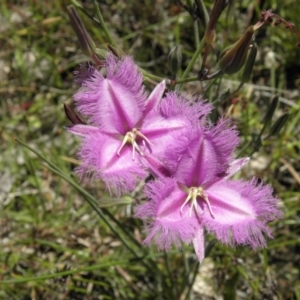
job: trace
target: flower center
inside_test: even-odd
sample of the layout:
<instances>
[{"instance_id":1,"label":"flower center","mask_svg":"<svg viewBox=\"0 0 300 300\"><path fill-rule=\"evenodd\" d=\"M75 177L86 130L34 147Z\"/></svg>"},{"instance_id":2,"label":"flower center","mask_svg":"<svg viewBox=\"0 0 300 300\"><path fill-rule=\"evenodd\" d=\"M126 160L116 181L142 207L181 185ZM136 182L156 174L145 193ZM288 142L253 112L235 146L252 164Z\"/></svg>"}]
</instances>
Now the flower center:
<instances>
[{"instance_id":1,"label":"flower center","mask_svg":"<svg viewBox=\"0 0 300 300\"><path fill-rule=\"evenodd\" d=\"M141 132L137 130L139 129L133 128L132 131L128 131L124 136L122 144L118 150L117 153L119 156L121 151L127 143L131 144L132 146L132 160L136 159L135 158L135 154L136 150L141 156L144 156L144 154L140 147L137 143L136 141L138 137L142 138L142 139L145 145L145 141L150 147L151 143L147 138L146 136L141 133Z\"/></svg>"},{"instance_id":2,"label":"flower center","mask_svg":"<svg viewBox=\"0 0 300 300\"><path fill-rule=\"evenodd\" d=\"M197 199L198 196L207 204L208 208L209 211L212 217L213 218L214 218L214 214L213 214L211 206L207 195L202 187L190 187L188 191L188 195L180 209L181 214L182 212L182 210L188 202L190 202L190 206L189 215L191 217L192 210L195 209L195 213L199 213L199 207ZM203 214L203 213L204 212L200 213Z\"/></svg>"}]
</instances>

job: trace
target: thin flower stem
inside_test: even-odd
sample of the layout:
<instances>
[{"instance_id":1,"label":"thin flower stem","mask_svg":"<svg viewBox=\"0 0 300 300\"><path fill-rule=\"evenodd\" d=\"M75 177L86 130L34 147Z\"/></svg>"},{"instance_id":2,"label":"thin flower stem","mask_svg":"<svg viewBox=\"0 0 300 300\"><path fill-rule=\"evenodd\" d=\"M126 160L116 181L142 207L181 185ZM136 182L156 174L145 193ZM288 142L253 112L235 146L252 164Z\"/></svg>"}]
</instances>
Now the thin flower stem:
<instances>
[{"instance_id":1,"label":"thin flower stem","mask_svg":"<svg viewBox=\"0 0 300 300\"><path fill-rule=\"evenodd\" d=\"M184 248L182 248L184 264L184 279L182 285L181 283L181 287L179 295L182 295L184 292L189 281L189 277L190 271L188 260L186 256L186 254Z\"/></svg>"},{"instance_id":2,"label":"thin flower stem","mask_svg":"<svg viewBox=\"0 0 300 300\"><path fill-rule=\"evenodd\" d=\"M34 281L36 282L44 280L51 279L59 277L71 275L83 272L98 270L104 268L115 266L126 265L132 260L128 259L123 259L125 260L115 261L115 260L108 263L108 262L86 267L73 270L69 270L61 272L54 273L42 275L40 275L36 277L23 277L14 279L6 280L1 280L1 284L14 284L30 282Z\"/></svg>"},{"instance_id":3,"label":"thin flower stem","mask_svg":"<svg viewBox=\"0 0 300 300\"><path fill-rule=\"evenodd\" d=\"M188 291L185 297L185 300L189 299L190 294L195 281L197 275L199 270L200 263L198 261L197 264L196 264L192 279L190 283L189 282L189 286Z\"/></svg>"},{"instance_id":4,"label":"thin flower stem","mask_svg":"<svg viewBox=\"0 0 300 300\"><path fill-rule=\"evenodd\" d=\"M217 90L215 94L215 98L218 99L219 98L219 94L222 80L223 76L219 77L219 79L220 79L217 86Z\"/></svg>"},{"instance_id":5,"label":"thin flower stem","mask_svg":"<svg viewBox=\"0 0 300 300\"><path fill-rule=\"evenodd\" d=\"M207 94L215 84L218 78L213 78L215 79L211 80L208 86L207 88L206 86L205 92L203 94L204 100L207 96Z\"/></svg>"},{"instance_id":6,"label":"thin flower stem","mask_svg":"<svg viewBox=\"0 0 300 300\"><path fill-rule=\"evenodd\" d=\"M165 250L164 255L164 257L167 269L168 275L170 280L171 286L171 291L173 298L174 300L175 298L176 293L177 295L175 288L176 286L173 279L170 263L169 256L167 252Z\"/></svg>"},{"instance_id":7,"label":"thin flower stem","mask_svg":"<svg viewBox=\"0 0 300 300\"><path fill-rule=\"evenodd\" d=\"M34 180L38 190L39 197L34 197L36 203L41 205L44 211L45 212L46 212L45 197L43 192L42 191L41 185L34 168L33 163L31 158L27 157L26 157L26 160L28 164L29 171L32 173L33 177ZM38 211L33 210L33 211L35 215L35 219L38 223L40 220ZM27 154L25 154L26 156L27 156Z\"/></svg>"},{"instance_id":8,"label":"thin flower stem","mask_svg":"<svg viewBox=\"0 0 300 300\"><path fill-rule=\"evenodd\" d=\"M253 139L246 144L239 153L238 156L238 157L242 157L241 156L248 147L252 145L254 146L253 149L249 155L246 156L252 157L253 154L259 150L257 149L259 148L261 144L260 143L261 138L266 127L266 124L264 124L264 125L260 132L256 137L257 138ZM258 147L257 146L255 145L258 145Z\"/></svg>"},{"instance_id":9,"label":"thin flower stem","mask_svg":"<svg viewBox=\"0 0 300 300\"><path fill-rule=\"evenodd\" d=\"M60 171L61 172L59 168L54 164L50 161L46 159L43 155L36 151L32 148L23 142L17 139L16 140L17 142L32 152L44 161L50 166L58 171Z\"/></svg>"},{"instance_id":10,"label":"thin flower stem","mask_svg":"<svg viewBox=\"0 0 300 300\"><path fill-rule=\"evenodd\" d=\"M204 45L205 45L205 41L203 37L197 49L188 65L181 78L181 80L185 79L191 70L196 61L202 50ZM182 87L182 83L179 87L180 90Z\"/></svg>"},{"instance_id":11,"label":"thin flower stem","mask_svg":"<svg viewBox=\"0 0 300 300\"><path fill-rule=\"evenodd\" d=\"M273 58L274 60L272 64L271 63L270 72L270 76L271 88L276 89L276 62L274 58ZM271 40L271 50L275 49L274 44L274 42L272 38ZM274 28L271 27L271 36L273 36Z\"/></svg>"},{"instance_id":12,"label":"thin flower stem","mask_svg":"<svg viewBox=\"0 0 300 300\"><path fill-rule=\"evenodd\" d=\"M244 146L240 151L237 156L238 158L242 156L245 150L251 145L251 141L249 141L249 142L244 145Z\"/></svg>"},{"instance_id":13,"label":"thin flower stem","mask_svg":"<svg viewBox=\"0 0 300 300\"><path fill-rule=\"evenodd\" d=\"M166 81L166 84L173 85L171 86L184 83L189 82L199 81L198 77L191 77L184 79L180 79L172 81L172 80L161 77L156 76L149 73L140 68L140 71L143 73L145 80L148 80L156 84L156 83L160 82L164 80Z\"/></svg>"},{"instance_id":14,"label":"thin flower stem","mask_svg":"<svg viewBox=\"0 0 300 300\"><path fill-rule=\"evenodd\" d=\"M115 43L110 34L103 18L98 4L96 0L93 0L93 4L96 11L96 15L101 25L108 40L111 45L115 45Z\"/></svg>"},{"instance_id":15,"label":"thin flower stem","mask_svg":"<svg viewBox=\"0 0 300 300\"><path fill-rule=\"evenodd\" d=\"M65 276L76 274L81 272L92 271L115 266L128 265L128 263L132 263L136 261L137 260L133 259L127 258L129 259L119 260L115 260L108 262L104 262L91 266L69 270L64 271L55 273L40 275L36 277L19 277L12 279L5 280L1 280L1 284L13 284L24 283L32 281L40 281ZM156 258L162 257L163 253L158 253L154 254L148 255L143 258L147 259ZM176 253L178 252L173 252Z\"/></svg>"},{"instance_id":16,"label":"thin flower stem","mask_svg":"<svg viewBox=\"0 0 300 300\"><path fill-rule=\"evenodd\" d=\"M197 77L191 77L183 79L182 78L175 81L175 84L180 84L188 82L199 81L199 78Z\"/></svg>"},{"instance_id":17,"label":"thin flower stem","mask_svg":"<svg viewBox=\"0 0 300 300\"><path fill-rule=\"evenodd\" d=\"M194 22L193 26L194 28L195 41L197 49L199 47L200 43L199 34L198 21L197 18ZM200 66L202 62L202 60L200 56L199 55L198 58L198 62Z\"/></svg>"},{"instance_id":18,"label":"thin flower stem","mask_svg":"<svg viewBox=\"0 0 300 300\"><path fill-rule=\"evenodd\" d=\"M152 74L150 73L149 73L143 69L141 68L139 68L139 71L142 73L144 77L148 78L157 82L162 82L160 81L166 80L167 82L167 84L169 80Z\"/></svg>"},{"instance_id":19,"label":"thin flower stem","mask_svg":"<svg viewBox=\"0 0 300 300\"><path fill-rule=\"evenodd\" d=\"M102 208L103 212L114 222L116 223L116 224L132 241L133 242L140 248L141 248L141 244L135 239L131 232L127 230L127 228L116 219L113 214L110 213L110 211L104 208Z\"/></svg>"}]
</instances>

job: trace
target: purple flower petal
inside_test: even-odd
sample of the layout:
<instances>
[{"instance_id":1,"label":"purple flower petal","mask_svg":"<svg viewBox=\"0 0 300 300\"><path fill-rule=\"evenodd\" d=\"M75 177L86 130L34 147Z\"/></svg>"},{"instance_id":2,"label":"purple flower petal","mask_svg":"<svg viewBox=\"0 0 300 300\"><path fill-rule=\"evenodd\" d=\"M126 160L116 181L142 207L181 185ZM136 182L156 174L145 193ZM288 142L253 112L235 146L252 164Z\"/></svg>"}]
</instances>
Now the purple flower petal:
<instances>
[{"instance_id":1,"label":"purple flower petal","mask_svg":"<svg viewBox=\"0 0 300 300\"><path fill-rule=\"evenodd\" d=\"M187 148L189 141L195 130L200 130L201 126L199 119L203 117L211 111L211 105L205 103L200 99L194 99L197 103L193 103L186 98L184 96L174 92L172 92L167 94L158 107L150 112L145 118L141 126L141 132L147 136L154 146L151 149L151 153L157 156L167 164L169 169L174 171L177 166L178 161L182 154Z\"/></svg>"},{"instance_id":2,"label":"purple flower petal","mask_svg":"<svg viewBox=\"0 0 300 300\"><path fill-rule=\"evenodd\" d=\"M194 249L197 256L199 262L201 263L205 256L205 244L204 229L201 227L199 227L193 240Z\"/></svg>"},{"instance_id":3,"label":"purple flower petal","mask_svg":"<svg viewBox=\"0 0 300 300\"><path fill-rule=\"evenodd\" d=\"M192 122L193 126L198 127L199 125L203 125L203 121L199 123L199 120L205 120L204 118L210 113L213 108L211 104L207 103L201 98L196 98L189 100L184 94L180 94L176 92L170 92L165 95L164 101L162 101L160 109L163 116L171 116L178 115L179 112L186 117Z\"/></svg>"},{"instance_id":4,"label":"purple flower petal","mask_svg":"<svg viewBox=\"0 0 300 300\"><path fill-rule=\"evenodd\" d=\"M267 226L267 222L278 218L282 216L277 199L272 196L272 189L268 186L258 185L254 179L248 182L228 180L228 176L240 169L249 159L232 160L232 153L238 141L236 130L228 127L229 121L222 121L215 127L207 130L199 128L195 129L193 133L187 135L188 146L180 145L180 151L170 151L169 160L174 160L173 165L177 164L173 177L168 179L161 178L154 182L148 183L146 187L146 194L151 200L147 203L139 207L137 216L143 219L151 219L150 223L146 228L147 236L145 243L153 242L161 249L167 249L173 244L180 247L180 242L193 243L199 262L204 258L204 247L203 232L204 228L214 233L221 242L234 246L238 244L249 245L254 249L265 246L265 235L271 238L271 233Z\"/></svg>"},{"instance_id":5,"label":"purple flower petal","mask_svg":"<svg viewBox=\"0 0 300 300\"><path fill-rule=\"evenodd\" d=\"M171 177L172 175L171 170L160 160L155 156L150 154L147 154L149 155L139 157L141 162L142 162L145 167L146 170L155 178L160 178Z\"/></svg>"},{"instance_id":6,"label":"purple flower petal","mask_svg":"<svg viewBox=\"0 0 300 300\"><path fill-rule=\"evenodd\" d=\"M235 127L229 127L230 123L230 119L225 121L221 121L217 126L207 129L198 127L193 129L188 128L188 132L186 132L185 141L184 143L177 145L176 149L171 149L166 155L166 162L176 175L177 181L190 187L195 186L206 186L225 176L229 166L232 162L232 154L239 141Z\"/></svg>"},{"instance_id":7,"label":"purple flower petal","mask_svg":"<svg viewBox=\"0 0 300 300\"><path fill-rule=\"evenodd\" d=\"M144 111L144 115L145 115L154 109L159 105L166 87L166 83L167 82L163 81L157 85L147 99L146 104Z\"/></svg>"},{"instance_id":8,"label":"purple flower petal","mask_svg":"<svg viewBox=\"0 0 300 300\"><path fill-rule=\"evenodd\" d=\"M168 249L173 244L179 247L182 242L191 243L199 226L197 219L188 217L188 214L181 214L180 209L186 193L179 189L174 179L167 178L161 181L149 182L145 191L146 195L152 199L154 199L138 207L137 210L136 216L145 219L149 218L154 220L149 226L146 226L147 237L144 242L148 244L152 242L157 245L158 249Z\"/></svg>"},{"instance_id":9,"label":"purple flower petal","mask_svg":"<svg viewBox=\"0 0 300 300\"><path fill-rule=\"evenodd\" d=\"M145 104L146 96L142 84L142 75L138 72L138 68L133 62L131 58L127 57L123 60L118 60L110 54L106 62L107 72L106 79L99 71L95 70L91 72L92 76L83 81L82 88L74 97L78 109L80 113L89 117L89 122L93 125L98 126L102 129L108 132L125 134L129 130L136 124L141 117Z\"/></svg>"},{"instance_id":10,"label":"purple flower petal","mask_svg":"<svg viewBox=\"0 0 300 300\"><path fill-rule=\"evenodd\" d=\"M91 177L101 179L105 182L110 192L113 190L119 195L122 193L127 192L134 189L135 186L140 179L145 178L147 174L138 158L134 160L132 158L132 150L129 144L122 149L122 155L117 155L117 149L121 146L121 141L106 134L98 133L86 137L86 138L82 143L79 153L79 159L82 160L82 165L77 168L77 172L81 178Z\"/></svg>"},{"instance_id":11,"label":"purple flower petal","mask_svg":"<svg viewBox=\"0 0 300 300\"><path fill-rule=\"evenodd\" d=\"M190 141L185 153L181 158L178 164L176 172L176 177L179 182L189 187L203 185L204 186L208 184L213 181L220 172L224 171L222 164L218 155L218 150L212 142L211 140L206 138L205 133L201 133L199 130L199 135Z\"/></svg>"},{"instance_id":12,"label":"purple flower petal","mask_svg":"<svg viewBox=\"0 0 300 300\"><path fill-rule=\"evenodd\" d=\"M248 163L250 159L249 157L244 157L246 158L241 158L237 159L230 163L228 170L225 172L227 173L226 178L229 178L242 169Z\"/></svg>"},{"instance_id":13,"label":"purple flower petal","mask_svg":"<svg viewBox=\"0 0 300 300\"><path fill-rule=\"evenodd\" d=\"M227 167L230 162L231 164L233 152L239 143L240 141L237 130L234 125L233 127L230 119L225 120L221 120L213 127L209 129L206 133L206 139L210 140L217 154L218 158L219 164Z\"/></svg>"},{"instance_id":14,"label":"purple flower petal","mask_svg":"<svg viewBox=\"0 0 300 300\"><path fill-rule=\"evenodd\" d=\"M158 114L154 114L150 113L145 119L143 124L141 128L141 132L149 139L152 145L151 148L151 153L156 155L160 157L164 156L167 151L175 145L181 138L185 136L189 128L191 128L191 124L181 115L176 116L168 118L165 118Z\"/></svg>"},{"instance_id":15,"label":"purple flower petal","mask_svg":"<svg viewBox=\"0 0 300 300\"><path fill-rule=\"evenodd\" d=\"M219 240L226 244L233 246L237 244L248 244L254 249L265 246L265 240L263 234L264 233L271 238L271 233L266 226L266 222L276 219L282 216L282 212L278 208L278 200L272 196L272 189L267 185L257 185L256 179L248 182L236 181L228 181L222 180L209 187L206 191L214 216L213 218L207 209L201 217L201 224L205 226L208 230L214 232Z\"/></svg>"}]
</instances>

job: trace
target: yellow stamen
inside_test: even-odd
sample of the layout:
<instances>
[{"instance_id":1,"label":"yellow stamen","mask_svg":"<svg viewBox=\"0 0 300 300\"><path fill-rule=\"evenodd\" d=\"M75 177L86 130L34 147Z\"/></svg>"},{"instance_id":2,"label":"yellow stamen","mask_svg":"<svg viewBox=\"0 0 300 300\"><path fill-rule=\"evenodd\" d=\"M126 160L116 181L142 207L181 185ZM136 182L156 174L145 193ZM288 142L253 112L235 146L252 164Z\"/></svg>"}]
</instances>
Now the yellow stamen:
<instances>
[{"instance_id":1,"label":"yellow stamen","mask_svg":"<svg viewBox=\"0 0 300 300\"><path fill-rule=\"evenodd\" d=\"M213 214L211 206L207 195L202 187L191 187L189 190L189 191L188 195L180 209L181 214L182 212L182 210L186 204L190 201L191 201L189 213L190 218L193 208L195 209L196 213L198 213L198 210L199 206L197 200L198 195L207 205L208 207L208 209L212 217L214 218L214 214Z\"/></svg>"},{"instance_id":2,"label":"yellow stamen","mask_svg":"<svg viewBox=\"0 0 300 300\"><path fill-rule=\"evenodd\" d=\"M121 151L127 143L132 144L132 160L136 159L135 158L135 151L136 151L142 156L144 156L144 154L142 150L140 148L136 141L137 137L140 137L150 145L151 145L151 143L145 135L144 135L135 128L133 128L133 130L126 133L126 135L125 135L121 145L117 152L117 153L120 157L120 153Z\"/></svg>"}]
</instances>

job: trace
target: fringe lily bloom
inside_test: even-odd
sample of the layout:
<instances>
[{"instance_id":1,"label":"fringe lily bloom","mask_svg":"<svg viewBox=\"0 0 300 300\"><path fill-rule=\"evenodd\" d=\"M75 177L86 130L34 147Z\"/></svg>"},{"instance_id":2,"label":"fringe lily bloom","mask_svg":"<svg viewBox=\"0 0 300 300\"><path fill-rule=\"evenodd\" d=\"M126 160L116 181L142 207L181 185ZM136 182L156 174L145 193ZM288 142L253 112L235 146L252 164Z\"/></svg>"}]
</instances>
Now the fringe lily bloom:
<instances>
[{"instance_id":1,"label":"fringe lily bloom","mask_svg":"<svg viewBox=\"0 0 300 300\"><path fill-rule=\"evenodd\" d=\"M281 212L277 209L277 200L272 195L272 190L269 186L259 185L255 179L246 182L228 179L246 163L247 159L232 161L231 154L238 141L235 130L227 128L226 122L222 122L216 128L203 132L199 132L191 138L188 146L179 161L173 178L166 178L148 183L145 191L150 201L138 207L136 216L150 221L146 228L147 236L145 243L153 242L160 249L167 249L173 244L179 247L182 242L193 243L199 262L204 259L204 229L215 234L221 242L234 246L238 244L249 245L254 249L265 246L264 234L271 238L271 234L266 225L267 222L281 216ZM178 160L175 155L170 154L170 159Z\"/></svg>"},{"instance_id":2,"label":"fringe lily bloom","mask_svg":"<svg viewBox=\"0 0 300 300\"><path fill-rule=\"evenodd\" d=\"M79 112L88 118L89 125L81 124L76 124L68 127L68 132L84 137L78 157L82 160L82 164L78 169L79 176L85 176L90 172L96 177L104 180L110 190L112 188L119 194L133 189L138 179L146 177L148 171L159 174L163 166L159 161L163 159L166 149L174 146L193 127L198 123L199 116L207 114L212 107L199 101L198 105L192 106L175 93L170 93L164 98L165 85L164 81L157 85L147 98L142 83L142 75L138 72L138 68L128 56L122 60L118 60L109 54L106 64L106 76L103 76L97 69L90 69L87 73L87 77L80 75L80 80L82 84L82 88L74 97Z\"/></svg>"}]
</instances>

